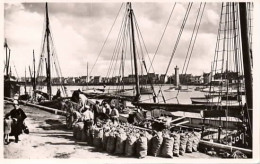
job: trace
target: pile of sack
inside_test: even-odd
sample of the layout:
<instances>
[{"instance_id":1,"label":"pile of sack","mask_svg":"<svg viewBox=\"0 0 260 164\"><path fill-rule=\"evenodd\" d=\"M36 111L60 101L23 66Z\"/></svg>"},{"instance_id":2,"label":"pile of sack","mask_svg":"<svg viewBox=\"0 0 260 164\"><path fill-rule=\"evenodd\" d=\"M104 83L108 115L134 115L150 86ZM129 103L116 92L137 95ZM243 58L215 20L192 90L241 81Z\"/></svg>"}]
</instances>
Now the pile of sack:
<instances>
[{"instance_id":1,"label":"pile of sack","mask_svg":"<svg viewBox=\"0 0 260 164\"><path fill-rule=\"evenodd\" d=\"M201 134L197 132L188 132L182 133L172 132L165 130L160 132L154 131L141 130L135 127L130 124L114 124L111 122L107 122L103 124L95 125L88 129L84 129L84 123L79 122L74 125L73 131L73 135L76 139L81 141L86 142L90 145L95 147L101 151L105 151L108 153L118 155L123 155L127 157L134 157L143 158L149 155L154 156L158 156L171 158L174 156L184 155L184 153L189 153L196 152L199 144Z\"/></svg>"}]
</instances>

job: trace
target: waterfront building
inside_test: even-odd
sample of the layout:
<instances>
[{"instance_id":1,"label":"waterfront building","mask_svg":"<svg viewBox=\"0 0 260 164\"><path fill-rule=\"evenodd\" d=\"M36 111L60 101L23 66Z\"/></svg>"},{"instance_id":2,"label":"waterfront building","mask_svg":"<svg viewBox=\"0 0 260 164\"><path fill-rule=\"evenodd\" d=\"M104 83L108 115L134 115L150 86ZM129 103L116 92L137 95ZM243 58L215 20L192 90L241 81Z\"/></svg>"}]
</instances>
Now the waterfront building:
<instances>
[{"instance_id":1,"label":"waterfront building","mask_svg":"<svg viewBox=\"0 0 260 164\"><path fill-rule=\"evenodd\" d=\"M209 84L211 81L211 73L203 73L203 83L205 84Z\"/></svg>"},{"instance_id":2,"label":"waterfront building","mask_svg":"<svg viewBox=\"0 0 260 164\"><path fill-rule=\"evenodd\" d=\"M93 83L96 84L100 84L102 81L102 77L100 76L94 76Z\"/></svg>"},{"instance_id":3,"label":"waterfront building","mask_svg":"<svg viewBox=\"0 0 260 164\"><path fill-rule=\"evenodd\" d=\"M167 74L161 74L159 79L159 83L164 84L168 81L169 77L167 76L165 75Z\"/></svg>"},{"instance_id":4,"label":"waterfront building","mask_svg":"<svg viewBox=\"0 0 260 164\"><path fill-rule=\"evenodd\" d=\"M46 76L38 76L37 79L38 84L40 82L44 82L46 80Z\"/></svg>"},{"instance_id":5,"label":"waterfront building","mask_svg":"<svg viewBox=\"0 0 260 164\"><path fill-rule=\"evenodd\" d=\"M61 77L56 77L52 78L52 83L55 84L61 84L63 80L62 79Z\"/></svg>"},{"instance_id":6,"label":"waterfront building","mask_svg":"<svg viewBox=\"0 0 260 164\"><path fill-rule=\"evenodd\" d=\"M112 77L111 80L112 84L116 84L120 82L121 76L114 76L116 77Z\"/></svg>"},{"instance_id":7,"label":"waterfront building","mask_svg":"<svg viewBox=\"0 0 260 164\"><path fill-rule=\"evenodd\" d=\"M185 84L190 84L194 83L195 79L193 78L192 74L179 74L179 76L180 84L187 85Z\"/></svg>"},{"instance_id":8,"label":"waterfront building","mask_svg":"<svg viewBox=\"0 0 260 164\"><path fill-rule=\"evenodd\" d=\"M75 78L74 77L70 77L67 79L67 83L70 84L74 84L75 82Z\"/></svg>"},{"instance_id":9,"label":"waterfront building","mask_svg":"<svg viewBox=\"0 0 260 164\"><path fill-rule=\"evenodd\" d=\"M88 76L81 76L80 79L80 83L82 83L83 84L88 82Z\"/></svg>"},{"instance_id":10,"label":"waterfront building","mask_svg":"<svg viewBox=\"0 0 260 164\"><path fill-rule=\"evenodd\" d=\"M200 76L194 76L194 84L203 84L203 76L199 75Z\"/></svg>"}]
</instances>

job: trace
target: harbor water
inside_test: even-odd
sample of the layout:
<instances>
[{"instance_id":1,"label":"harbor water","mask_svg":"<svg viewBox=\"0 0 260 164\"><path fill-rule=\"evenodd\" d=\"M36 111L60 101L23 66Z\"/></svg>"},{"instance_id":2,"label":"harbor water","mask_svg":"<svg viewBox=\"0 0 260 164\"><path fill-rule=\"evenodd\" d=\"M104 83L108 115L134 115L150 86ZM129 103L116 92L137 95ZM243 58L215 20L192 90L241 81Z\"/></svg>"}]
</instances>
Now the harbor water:
<instances>
[{"instance_id":1,"label":"harbor water","mask_svg":"<svg viewBox=\"0 0 260 164\"><path fill-rule=\"evenodd\" d=\"M204 97L207 92L195 91L196 86L182 86L183 90L178 90L172 89L173 85L165 84L163 85L156 85L154 86L155 92L157 95L159 90L161 90L163 94L160 93L158 96L159 102L163 103L163 99L162 95L163 95L165 100L166 100L166 103L175 103L186 104L190 104L192 103L190 99L192 97ZM100 85L92 86L78 86L72 85L74 86L65 86L67 91L67 96L71 96L74 91L79 89L82 91L92 90L93 91L98 91L98 89L104 89L104 86ZM117 90L118 89L122 89L122 86L106 86L105 89L105 93L110 93ZM132 85L128 85L123 88L128 91L124 92L131 95L135 95L135 87ZM141 101L146 102L153 102L153 98L151 94L147 95L141 95ZM62 90L60 86L52 86L52 94L55 95L58 89ZM47 87L45 86L39 86L38 90L39 89L44 92L47 92ZM32 94L32 86L27 86L26 89L29 94ZM25 90L24 86L21 86L20 91L21 94L24 94ZM133 90L128 90L128 89L132 89ZM63 97L64 93L62 92Z\"/></svg>"}]
</instances>

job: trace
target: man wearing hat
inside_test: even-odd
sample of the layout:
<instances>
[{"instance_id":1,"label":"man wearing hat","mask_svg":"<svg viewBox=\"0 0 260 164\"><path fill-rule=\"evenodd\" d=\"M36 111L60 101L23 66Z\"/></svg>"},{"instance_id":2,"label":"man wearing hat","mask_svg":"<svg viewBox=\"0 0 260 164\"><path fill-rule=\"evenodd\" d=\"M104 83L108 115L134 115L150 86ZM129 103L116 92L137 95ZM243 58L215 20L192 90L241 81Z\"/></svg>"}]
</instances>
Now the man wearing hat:
<instances>
[{"instance_id":1,"label":"man wearing hat","mask_svg":"<svg viewBox=\"0 0 260 164\"><path fill-rule=\"evenodd\" d=\"M113 122L118 121L119 121L119 113L117 109L116 109L114 104L111 104L111 108L112 108L110 116L111 116L112 121L115 121Z\"/></svg>"},{"instance_id":2,"label":"man wearing hat","mask_svg":"<svg viewBox=\"0 0 260 164\"><path fill-rule=\"evenodd\" d=\"M93 124L93 121L94 117L93 113L90 109L90 106L87 105L86 104L82 114L82 119L84 123L84 131L88 130Z\"/></svg>"},{"instance_id":3,"label":"man wearing hat","mask_svg":"<svg viewBox=\"0 0 260 164\"><path fill-rule=\"evenodd\" d=\"M25 129L25 126L24 121L27 117L25 113L20 107L19 102L16 100L14 100L13 105L14 105L14 109L10 111L10 112L5 115L5 118L7 118L11 117L13 121L13 123L11 127L11 132L10 136L15 136L15 142L17 143L19 140L19 135L22 134L23 129Z\"/></svg>"},{"instance_id":4,"label":"man wearing hat","mask_svg":"<svg viewBox=\"0 0 260 164\"><path fill-rule=\"evenodd\" d=\"M85 106L82 112L82 120L86 121L87 120L93 120L94 119L93 112L90 110L90 106L89 105L85 105Z\"/></svg>"}]
</instances>

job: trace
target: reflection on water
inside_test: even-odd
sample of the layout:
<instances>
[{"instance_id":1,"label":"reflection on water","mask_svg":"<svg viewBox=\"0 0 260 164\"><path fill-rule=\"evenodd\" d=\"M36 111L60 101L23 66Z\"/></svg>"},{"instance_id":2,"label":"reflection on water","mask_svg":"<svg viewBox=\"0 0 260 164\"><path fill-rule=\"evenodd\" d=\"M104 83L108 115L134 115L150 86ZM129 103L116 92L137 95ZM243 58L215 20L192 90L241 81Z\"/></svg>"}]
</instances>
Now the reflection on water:
<instances>
[{"instance_id":1,"label":"reflection on water","mask_svg":"<svg viewBox=\"0 0 260 164\"><path fill-rule=\"evenodd\" d=\"M161 87L162 92L165 99L167 103L176 103L187 104L191 104L190 96L191 97L203 97L205 94L205 92L197 91L194 90L196 86L188 86L188 91L182 91L174 90L174 89L170 92L164 91L168 89L173 86L171 85L162 85L164 86L159 85L155 85L154 87L156 94L157 94ZM87 89L87 87L85 86L67 86L66 85L68 97L72 95L73 91L80 89L81 90ZM152 95L141 95L141 100L145 102L153 102ZM117 89L122 89L122 87L116 86L105 86L106 92L112 92L116 90ZM134 90L134 86L124 86L124 89L133 89L133 90L127 91L128 92L132 94L134 94ZM88 86L88 89L101 89L105 88L101 85L97 86ZM53 95L55 95L57 91L57 89L61 87L59 86L54 86L53 85L52 90ZM31 86L27 86L27 92L32 93L32 88ZM160 93L158 97L160 102L163 102L163 99L161 94ZM20 94L24 94L24 87L22 86L20 90ZM43 86L42 90L43 92L47 92L47 87ZM187 86L183 87L187 89Z\"/></svg>"}]
</instances>

